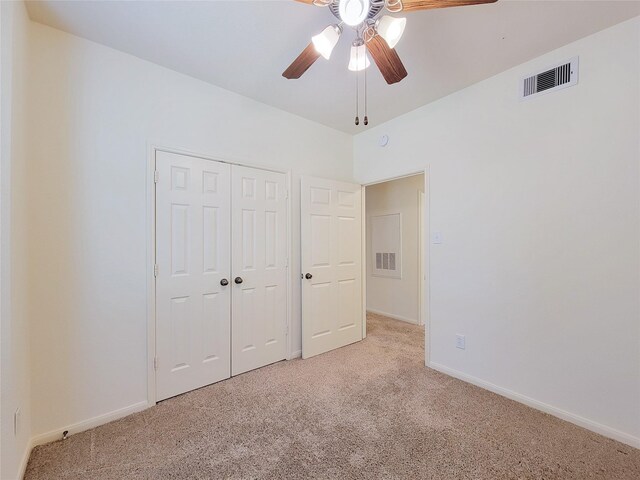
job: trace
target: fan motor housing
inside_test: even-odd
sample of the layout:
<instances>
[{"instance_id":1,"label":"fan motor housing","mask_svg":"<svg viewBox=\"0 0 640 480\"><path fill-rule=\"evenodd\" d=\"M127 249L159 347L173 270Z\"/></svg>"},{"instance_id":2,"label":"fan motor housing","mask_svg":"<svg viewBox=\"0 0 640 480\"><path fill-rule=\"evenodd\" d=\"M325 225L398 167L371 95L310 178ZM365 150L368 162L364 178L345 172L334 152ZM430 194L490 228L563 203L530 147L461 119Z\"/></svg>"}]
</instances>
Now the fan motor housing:
<instances>
[{"instance_id":1,"label":"fan motor housing","mask_svg":"<svg viewBox=\"0 0 640 480\"><path fill-rule=\"evenodd\" d=\"M385 4L385 0L370 0L370 7L369 12L366 19L373 19L381 11ZM329 8L332 13L337 19L342 20L339 14L339 1L337 0L332 2L329 6Z\"/></svg>"}]
</instances>

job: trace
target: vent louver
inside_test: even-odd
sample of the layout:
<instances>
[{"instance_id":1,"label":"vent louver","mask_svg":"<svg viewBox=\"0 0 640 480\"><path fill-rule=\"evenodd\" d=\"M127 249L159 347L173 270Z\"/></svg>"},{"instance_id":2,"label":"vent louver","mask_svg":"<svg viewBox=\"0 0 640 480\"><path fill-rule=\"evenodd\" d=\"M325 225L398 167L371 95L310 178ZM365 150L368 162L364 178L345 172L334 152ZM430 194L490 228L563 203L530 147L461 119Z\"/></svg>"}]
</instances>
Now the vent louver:
<instances>
[{"instance_id":1,"label":"vent louver","mask_svg":"<svg viewBox=\"0 0 640 480\"><path fill-rule=\"evenodd\" d=\"M566 63L561 64L545 71L522 79L520 91L521 98L528 98L559 89L568 87L577 84L578 74L578 58L576 57Z\"/></svg>"}]
</instances>

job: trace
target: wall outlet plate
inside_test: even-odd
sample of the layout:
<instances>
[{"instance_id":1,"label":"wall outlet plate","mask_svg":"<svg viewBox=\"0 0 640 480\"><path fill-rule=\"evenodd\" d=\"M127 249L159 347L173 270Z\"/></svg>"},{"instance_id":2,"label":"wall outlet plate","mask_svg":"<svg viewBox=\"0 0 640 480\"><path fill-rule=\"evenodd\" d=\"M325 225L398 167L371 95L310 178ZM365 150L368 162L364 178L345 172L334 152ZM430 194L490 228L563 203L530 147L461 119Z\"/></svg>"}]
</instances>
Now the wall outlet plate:
<instances>
[{"instance_id":1,"label":"wall outlet plate","mask_svg":"<svg viewBox=\"0 0 640 480\"><path fill-rule=\"evenodd\" d=\"M456 348L463 349L464 351L465 347L465 337L464 335L456 334Z\"/></svg>"}]
</instances>

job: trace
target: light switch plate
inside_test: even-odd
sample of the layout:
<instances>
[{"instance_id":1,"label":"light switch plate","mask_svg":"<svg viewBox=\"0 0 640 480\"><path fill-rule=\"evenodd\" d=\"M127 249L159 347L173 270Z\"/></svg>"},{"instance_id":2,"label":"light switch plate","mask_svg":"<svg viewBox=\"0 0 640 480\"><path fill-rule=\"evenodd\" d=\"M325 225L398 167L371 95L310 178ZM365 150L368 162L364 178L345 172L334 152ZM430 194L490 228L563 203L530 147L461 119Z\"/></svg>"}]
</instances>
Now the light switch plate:
<instances>
[{"instance_id":1,"label":"light switch plate","mask_svg":"<svg viewBox=\"0 0 640 480\"><path fill-rule=\"evenodd\" d=\"M440 232L433 232L432 237L432 243L435 244L441 244L442 242L442 233Z\"/></svg>"},{"instance_id":2,"label":"light switch plate","mask_svg":"<svg viewBox=\"0 0 640 480\"><path fill-rule=\"evenodd\" d=\"M456 348L463 349L464 351L465 347L465 337L464 335L456 334Z\"/></svg>"}]
</instances>

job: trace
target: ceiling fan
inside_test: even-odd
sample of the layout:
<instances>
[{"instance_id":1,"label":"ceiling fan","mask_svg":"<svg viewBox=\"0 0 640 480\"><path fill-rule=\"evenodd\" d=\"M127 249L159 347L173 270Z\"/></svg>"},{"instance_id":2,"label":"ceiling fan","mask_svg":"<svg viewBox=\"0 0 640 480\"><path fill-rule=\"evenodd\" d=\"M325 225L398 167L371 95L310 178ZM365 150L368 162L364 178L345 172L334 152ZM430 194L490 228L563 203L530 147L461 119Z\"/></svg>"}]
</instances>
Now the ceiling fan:
<instances>
[{"instance_id":1,"label":"ceiling fan","mask_svg":"<svg viewBox=\"0 0 640 480\"><path fill-rule=\"evenodd\" d=\"M406 19L379 14L385 10L391 13L410 12L420 10L493 3L498 0L296 0L296 1L321 7L328 7L332 14L340 21L336 24L329 25L320 33L312 37L312 41L282 74L286 79L296 79L301 77L321 55L328 60L343 31L344 26L353 28L357 34L351 48L351 56L348 68L353 71L360 71L366 69L370 63L367 57L367 52L373 59L388 84L398 83L407 76L407 71L394 48L402 36L406 23Z\"/></svg>"}]
</instances>

